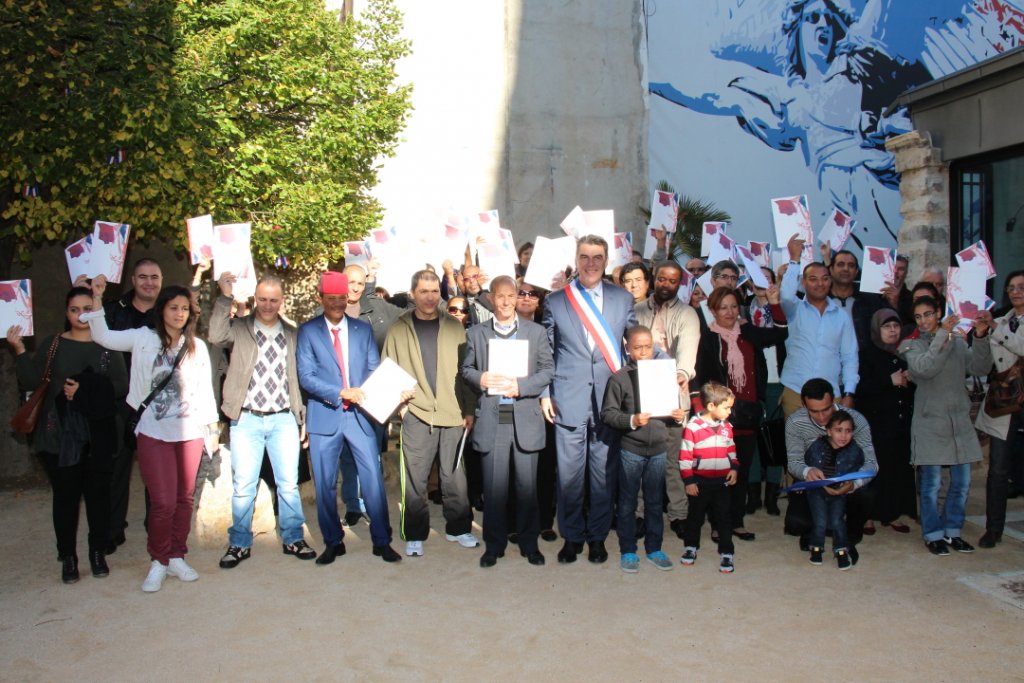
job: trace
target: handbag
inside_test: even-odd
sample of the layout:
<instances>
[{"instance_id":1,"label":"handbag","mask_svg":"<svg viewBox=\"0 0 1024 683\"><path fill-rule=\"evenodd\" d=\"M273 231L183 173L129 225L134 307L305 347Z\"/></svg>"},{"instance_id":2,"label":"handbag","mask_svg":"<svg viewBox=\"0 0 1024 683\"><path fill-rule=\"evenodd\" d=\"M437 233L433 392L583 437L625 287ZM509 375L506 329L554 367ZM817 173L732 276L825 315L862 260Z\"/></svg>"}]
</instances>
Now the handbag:
<instances>
[{"instance_id":1,"label":"handbag","mask_svg":"<svg viewBox=\"0 0 1024 683\"><path fill-rule=\"evenodd\" d=\"M739 399L735 399L729 421L733 428L739 430L757 430L764 420L764 407L760 401L750 401Z\"/></svg>"},{"instance_id":2,"label":"handbag","mask_svg":"<svg viewBox=\"0 0 1024 683\"><path fill-rule=\"evenodd\" d=\"M780 404L776 405L771 414L766 417L758 428L757 435L759 455L762 465L787 467L788 459L785 443L785 421Z\"/></svg>"},{"instance_id":3,"label":"handbag","mask_svg":"<svg viewBox=\"0 0 1024 683\"><path fill-rule=\"evenodd\" d=\"M1019 358L1012 366L1001 372L991 372L989 379L989 387L984 406L985 413L990 417L999 417L1020 412L1024 403L1024 359Z\"/></svg>"},{"instance_id":4,"label":"handbag","mask_svg":"<svg viewBox=\"0 0 1024 683\"><path fill-rule=\"evenodd\" d=\"M155 398L169 383L173 375L174 370L178 368L185 352L186 346L183 344L177 354L170 370L161 381L140 404L127 421L126 423L124 437L125 445L134 450L136 446L136 441L135 432L143 414L150 404Z\"/></svg>"},{"instance_id":5,"label":"handbag","mask_svg":"<svg viewBox=\"0 0 1024 683\"><path fill-rule=\"evenodd\" d=\"M17 410L10 423L12 430L17 433L29 434L34 431L42 405L51 381L52 366L59 342L60 334L54 336L48 351L42 379L39 385L32 393L25 403Z\"/></svg>"}]
</instances>

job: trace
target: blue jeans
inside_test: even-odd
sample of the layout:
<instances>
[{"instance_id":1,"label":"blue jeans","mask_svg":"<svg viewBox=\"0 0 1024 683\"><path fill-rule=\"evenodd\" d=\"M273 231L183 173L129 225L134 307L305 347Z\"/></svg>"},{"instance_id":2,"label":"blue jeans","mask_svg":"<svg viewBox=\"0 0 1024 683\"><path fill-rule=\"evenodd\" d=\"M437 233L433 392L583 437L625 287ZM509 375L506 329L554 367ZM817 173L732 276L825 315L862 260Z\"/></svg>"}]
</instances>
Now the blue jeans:
<instances>
[{"instance_id":1,"label":"blue jeans","mask_svg":"<svg viewBox=\"0 0 1024 683\"><path fill-rule=\"evenodd\" d=\"M941 483L942 465L926 465L918 466L918 484L921 510L920 519L925 542L940 540L945 536L954 537L960 536L965 516L965 507L971 480L970 464L950 465L950 482L941 513L938 508L938 496Z\"/></svg>"},{"instance_id":2,"label":"blue jeans","mask_svg":"<svg viewBox=\"0 0 1024 683\"><path fill-rule=\"evenodd\" d=\"M231 421L230 433L233 480L232 515L233 523L229 530L229 545L246 548L251 547L253 538L251 527L259 476L265 449L269 456L277 486L280 532L283 543L290 544L303 539L304 515L297 484L300 447L298 426L291 411L264 416L259 416L243 411L237 420Z\"/></svg>"},{"instance_id":3,"label":"blue jeans","mask_svg":"<svg viewBox=\"0 0 1024 683\"><path fill-rule=\"evenodd\" d=\"M812 547L823 548L826 528L831 528L833 532L832 543L833 550L837 551L848 547L847 534L847 523L845 517L847 495L832 496L822 489L810 489L806 494L812 517L812 529L809 541Z\"/></svg>"},{"instance_id":4,"label":"blue jeans","mask_svg":"<svg viewBox=\"0 0 1024 683\"><path fill-rule=\"evenodd\" d=\"M622 449L619 458L617 531L621 553L635 553L637 549L635 522L638 494L642 485L645 512L644 516L646 532L644 539L645 552L649 554L662 550L663 528L662 492L666 468L666 453L661 453L651 456L638 455Z\"/></svg>"}]
</instances>

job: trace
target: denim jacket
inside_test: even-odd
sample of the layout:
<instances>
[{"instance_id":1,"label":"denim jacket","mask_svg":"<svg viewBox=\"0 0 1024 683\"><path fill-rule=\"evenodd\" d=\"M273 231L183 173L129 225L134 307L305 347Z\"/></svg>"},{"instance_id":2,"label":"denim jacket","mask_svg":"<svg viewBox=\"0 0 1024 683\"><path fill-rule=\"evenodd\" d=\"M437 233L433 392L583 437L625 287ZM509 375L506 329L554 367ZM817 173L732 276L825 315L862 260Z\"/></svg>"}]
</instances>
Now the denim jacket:
<instances>
[{"instance_id":1,"label":"denim jacket","mask_svg":"<svg viewBox=\"0 0 1024 683\"><path fill-rule=\"evenodd\" d=\"M864 452L856 442L851 440L849 444L836 452L836 476L847 474L858 471L864 464ZM832 449L827 436L822 436L813 442L808 448L805 454L805 462L807 466L817 468L822 470L826 457Z\"/></svg>"}]
</instances>

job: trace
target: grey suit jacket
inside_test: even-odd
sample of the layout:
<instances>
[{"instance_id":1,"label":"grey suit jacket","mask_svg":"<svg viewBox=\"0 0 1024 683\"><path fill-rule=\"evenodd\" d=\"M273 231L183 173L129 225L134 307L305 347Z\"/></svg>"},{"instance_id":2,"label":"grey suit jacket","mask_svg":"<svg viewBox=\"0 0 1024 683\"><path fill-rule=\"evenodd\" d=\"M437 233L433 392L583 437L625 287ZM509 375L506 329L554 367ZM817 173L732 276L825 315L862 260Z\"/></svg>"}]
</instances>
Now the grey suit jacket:
<instances>
[{"instance_id":1,"label":"grey suit jacket","mask_svg":"<svg viewBox=\"0 0 1024 683\"><path fill-rule=\"evenodd\" d=\"M542 450L545 445L545 426L539 405L539 397L545 395L553 374L553 363L551 351L544 328L533 322L519 319L516 339L528 341L531 372L528 376L518 378L519 396L513 405L513 418L516 443L520 450L529 452ZM495 444L498 421L499 396L489 396L481 387L481 377L488 367L489 340L496 338L491 320L471 327L467 332L467 349L461 368L462 377L480 394L476 411L471 443L474 449L480 452L490 452Z\"/></svg>"},{"instance_id":2,"label":"grey suit jacket","mask_svg":"<svg viewBox=\"0 0 1024 683\"><path fill-rule=\"evenodd\" d=\"M545 299L543 320L553 352L555 372L551 387L551 393L556 413L555 423L575 428L585 423L591 417L598 423L606 386L612 372L598 349L589 347L584 326L569 302L564 290L557 290ZM611 328L613 340L620 345L623 362L627 356L621 347L625 331L637 324L632 294L605 281L603 285L602 313Z\"/></svg>"}]
</instances>

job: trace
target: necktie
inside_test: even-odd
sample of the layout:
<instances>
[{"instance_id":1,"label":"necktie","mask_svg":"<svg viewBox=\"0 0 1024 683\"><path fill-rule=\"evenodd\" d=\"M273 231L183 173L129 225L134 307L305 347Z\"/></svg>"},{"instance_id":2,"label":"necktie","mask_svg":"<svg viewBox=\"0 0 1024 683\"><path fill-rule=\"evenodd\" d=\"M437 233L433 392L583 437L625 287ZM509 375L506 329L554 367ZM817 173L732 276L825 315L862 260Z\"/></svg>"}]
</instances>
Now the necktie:
<instances>
[{"instance_id":1,"label":"necktie","mask_svg":"<svg viewBox=\"0 0 1024 683\"><path fill-rule=\"evenodd\" d=\"M345 361L340 339L340 329L336 328L332 328L333 344L340 371L343 389L348 387Z\"/></svg>"},{"instance_id":2,"label":"necktie","mask_svg":"<svg viewBox=\"0 0 1024 683\"><path fill-rule=\"evenodd\" d=\"M1009 326L1011 333L1016 333L1019 327L1020 323L1020 319L1017 317L1012 317L1009 321Z\"/></svg>"}]
</instances>

